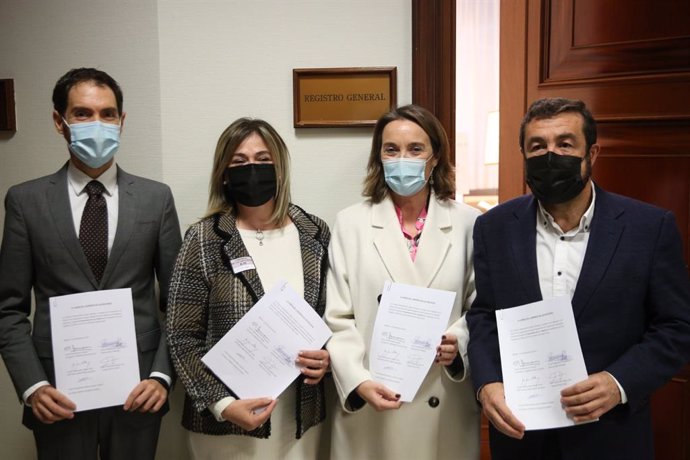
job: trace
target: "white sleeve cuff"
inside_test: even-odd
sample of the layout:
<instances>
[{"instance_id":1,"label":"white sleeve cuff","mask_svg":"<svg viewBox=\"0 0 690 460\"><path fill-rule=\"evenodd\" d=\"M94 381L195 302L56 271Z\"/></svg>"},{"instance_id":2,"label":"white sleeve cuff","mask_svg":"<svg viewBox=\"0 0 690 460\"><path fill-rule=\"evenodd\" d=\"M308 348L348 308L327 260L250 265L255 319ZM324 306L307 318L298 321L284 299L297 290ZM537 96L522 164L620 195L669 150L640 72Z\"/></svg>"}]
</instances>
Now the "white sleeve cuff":
<instances>
[{"instance_id":1,"label":"white sleeve cuff","mask_svg":"<svg viewBox=\"0 0 690 460\"><path fill-rule=\"evenodd\" d=\"M22 395L22 399L23 399L25 405L29 407L31 406L28 401L30 396L39 388L46 385L50 385L51 384L47 381L41 381L37 383L28 388Z\"/></svg>"},{"instance_id":2,"label":"white sleeve cuff","mask_svg":"<svg viewBox=\"0 0 690 460\"><path fill-rule=\"evenodd\" d=\"M154 371L150 373L149 377L157 377L163 379L167 384L169 389L171 387L172 381L171 377L167 375L160 372Z\"/></svg>"},{"instance_id":3,"label":"white sleeve cuff","mask_svg":"<svg viewBox=\"0 0 690 460\"><path fill-rule=\"evenodd\" d=\"M226 397L212 404L208 407L218 422L224 422L225 420L222 415L223 411L233 402L236 400L234 397Z\"/></svg>"},{"instance_id":4,"label":"white sleeve cuff","mask_svg":"<svg viewBox=\"0 0 690 460\"><path fill-rule=\"evenodd\" d=\"M608 372L605 372L613 379L617 386L619 390L621 399L619 404L626 404L628 401L627 396L625 391L618 381L613 375Z\"/></svg>"}]
</instances>

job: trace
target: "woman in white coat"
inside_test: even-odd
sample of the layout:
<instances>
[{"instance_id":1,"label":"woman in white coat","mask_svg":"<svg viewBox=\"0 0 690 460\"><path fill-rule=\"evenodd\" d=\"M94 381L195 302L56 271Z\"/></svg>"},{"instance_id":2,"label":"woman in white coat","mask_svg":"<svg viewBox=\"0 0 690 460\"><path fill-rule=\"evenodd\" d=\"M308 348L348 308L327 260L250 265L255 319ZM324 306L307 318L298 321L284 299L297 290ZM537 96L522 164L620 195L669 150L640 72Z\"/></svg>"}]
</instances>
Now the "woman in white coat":
<instances>
[{"instance_id":1,"label":"woman in white coat","mask_svg":"<svg viewBox=\"0 0 690 460\"><path fill-rule=\"evenodd\" d=\"M345 209L338 214L332 236L325 319L334 333L327 346L342 410L336 412L333 425L331 459L479 459L479 413L468 374L467 353L468 331L464 316L474 297L474 280L472 264L472 227L479 212L455 201L455 173L449 157L449 143L443 127L433 114L420 106L408 105L383 115L376 124L364 187L365 201ZM402 403L395 391L374 380L368 369L370 341L381 293L386 280L423 287L453 291L457 293L447 330L438 340L436 358L413 401Z\"/></svg>"}]
</instances>

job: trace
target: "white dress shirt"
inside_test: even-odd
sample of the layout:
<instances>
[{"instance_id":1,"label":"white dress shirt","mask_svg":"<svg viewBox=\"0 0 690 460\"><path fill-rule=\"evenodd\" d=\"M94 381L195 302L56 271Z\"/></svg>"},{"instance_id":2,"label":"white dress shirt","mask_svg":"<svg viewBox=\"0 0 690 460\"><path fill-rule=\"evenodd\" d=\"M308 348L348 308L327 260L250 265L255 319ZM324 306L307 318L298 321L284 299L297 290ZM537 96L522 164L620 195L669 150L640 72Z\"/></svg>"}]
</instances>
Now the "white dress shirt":
<instances>
[{"instance_id":1,"label":"white dress shirt","mask_svg":"<svg viewBox=\"0 0 690 460\"><path fill-rule=\"evenodd\" d=\"M540 201L537 213L536 232L536 250L539 281L542 297L547 299L559 296L568 296L572 300L581 271L590 233L590 227L595 210L596 190L591 182L592 196L590 205L581 218L578 226L564 233L552 216L546 211ZM622 405L627 402L626 393L616 378L612 376L619 389Z\"/></svg>"},{"instance_id":2,"label":"white dress shirt","mask_svg":"<svg viewBox=\"0 0 690 460\"><path fill-rule=\"evenodd\" d=\"M85 189L86 185L94 179L75 167L70 160L67 172L68 192L74 225L77 237L79 237L82 216L88 199L88 195ZM118 221L118 213L119 207L117 177L117 168L114 161L110 168L103 172L96 180L104 186L105 190L104 197L106 202L108 215L108 255L110 255L114 240Z\"/></svg>"},{"instance_id":3,"label":"white dress shirt","mask_svg":"<svg viewBox=\"0 0 690 460\"><path fill-rule=\"evenodd\" d=\"M539 203L537 215L536 247L538 272L541 291L544 299L567 295L572 299L579 277L590 234L589 228L594 213L595 201L595 191L592 187L592 202L582 217L578 226L564 233L552 216Z\"/></svg>"}]
</instances>

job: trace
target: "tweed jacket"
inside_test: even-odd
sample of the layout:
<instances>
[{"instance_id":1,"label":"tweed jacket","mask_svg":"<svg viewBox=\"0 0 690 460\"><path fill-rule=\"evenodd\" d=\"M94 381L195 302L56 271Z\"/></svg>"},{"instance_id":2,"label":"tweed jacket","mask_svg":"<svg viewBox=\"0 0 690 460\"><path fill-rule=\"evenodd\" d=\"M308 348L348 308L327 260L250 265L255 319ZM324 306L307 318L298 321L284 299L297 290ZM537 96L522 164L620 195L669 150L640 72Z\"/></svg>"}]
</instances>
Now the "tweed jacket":
<instances>
[{"instance_id":1,"label":"tweed jacket","mask_svg":"<svg viewBox=\"0 0 690 460\"><path fill-rule=\"evenodd\" d=\"M228 213L215 215L204 219L189 228L178 256L170 286L167 322L169 347L174 366L186 390L182 424L187 430L208 434L240 434L263 438L270 436L270 420L261 427L249 432L230 422L218 422L208 409L211 404L229 396L236 397L201 361L201 357L224 336L265 293L256 269L233 273L231 261L240 257L247 257L248 253L236 226L235 216ZM326 297L325 275L328 263L327 251L330 235L327 225L320 219L291 204L288 213L298 231L304 271L304 299L322 316L324 312ZM305 385L300 375L297 387L297 405L296 410L297 438L325 418L325 406L323 381L316 385Z\"/></svg>"}]
</instances>

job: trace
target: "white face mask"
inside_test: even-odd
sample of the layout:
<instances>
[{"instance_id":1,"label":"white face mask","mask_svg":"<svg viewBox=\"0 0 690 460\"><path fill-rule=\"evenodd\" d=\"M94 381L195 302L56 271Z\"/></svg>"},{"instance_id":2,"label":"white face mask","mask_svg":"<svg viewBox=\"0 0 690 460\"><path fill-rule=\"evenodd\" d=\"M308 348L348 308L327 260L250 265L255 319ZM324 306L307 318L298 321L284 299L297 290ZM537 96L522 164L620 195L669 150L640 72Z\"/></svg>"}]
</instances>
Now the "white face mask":
<instances>
[{"instance_id":1,"label":"white face mask","mask_svg":"<svg viewBox=\"0 0 690 460\"><path fill-rule=\"evenodd\" d=\"M401 196L412 196L416 194L423 188L426 183L425 173L426 163L430 160L403 158L397 158L388 160L382 160L384 175L386 183L392 191Z\"/></svg>"},{"instance_id":2,"label":"white face mask","mask_svg":"<svg viewBox=\"0 0 690 460\"><path fill-rule=\"evenodd\" d=\"M98 121L70 124L63 118L64 123L67 125L70 131L70 150L78 159L91 168L95 169L99 168L109 162L113 157L119 147L120 141L120 125L104 123Z\"/></svg>"}]
</instances>

